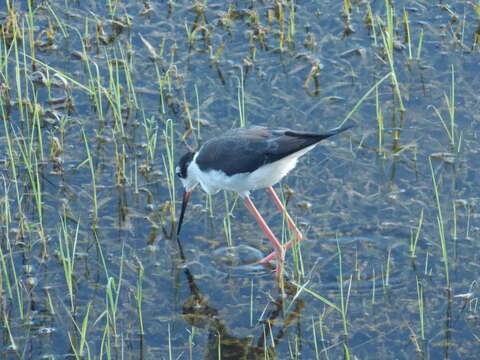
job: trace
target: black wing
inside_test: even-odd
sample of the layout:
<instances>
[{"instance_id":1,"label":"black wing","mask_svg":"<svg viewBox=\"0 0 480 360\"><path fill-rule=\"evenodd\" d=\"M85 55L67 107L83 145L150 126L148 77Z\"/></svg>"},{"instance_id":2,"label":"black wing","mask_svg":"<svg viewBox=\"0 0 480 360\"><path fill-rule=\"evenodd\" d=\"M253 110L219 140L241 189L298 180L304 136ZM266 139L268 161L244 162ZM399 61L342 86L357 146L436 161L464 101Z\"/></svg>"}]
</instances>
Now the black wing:
<instances>
[{"instance_id":1,"label":"black wing","mask_svg":"<svg viewBox=\"0 0 480 360\"><path fill-rule=\"evenodd\" d=\"M322 134L303 132L299 132L287 129L271 129L256 126L256 127L234 129L227 132L223 135L212 139L206 142L199 151L196 161L201 170L206 171L211 170L221 170L229 176L240 173L252 172L264 165L274 162L319 142L324 139L346 130L352 126L346 126L334 129L326 133Z\"/></svg>"}]
</instances>

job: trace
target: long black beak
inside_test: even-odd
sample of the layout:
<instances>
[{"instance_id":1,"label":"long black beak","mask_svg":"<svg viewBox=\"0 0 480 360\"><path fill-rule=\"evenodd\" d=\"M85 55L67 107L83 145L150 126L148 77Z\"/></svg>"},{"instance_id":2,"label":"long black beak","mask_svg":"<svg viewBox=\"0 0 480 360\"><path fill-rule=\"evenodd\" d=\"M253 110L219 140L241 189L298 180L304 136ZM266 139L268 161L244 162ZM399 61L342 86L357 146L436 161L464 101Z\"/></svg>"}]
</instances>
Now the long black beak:
<instances>
[{"instance_id":1,"label":"long black beak","mask_svg":"<svg viewBox=\"0 0 480 360\"><path fill-rule=\"evenodd\" d=\"M177 236L179 235L183 221L185 212L191 193L191 191L184 191L183 199L182 202L182 206L180 215L177 228Z\"/></svg>"}]
</instances>

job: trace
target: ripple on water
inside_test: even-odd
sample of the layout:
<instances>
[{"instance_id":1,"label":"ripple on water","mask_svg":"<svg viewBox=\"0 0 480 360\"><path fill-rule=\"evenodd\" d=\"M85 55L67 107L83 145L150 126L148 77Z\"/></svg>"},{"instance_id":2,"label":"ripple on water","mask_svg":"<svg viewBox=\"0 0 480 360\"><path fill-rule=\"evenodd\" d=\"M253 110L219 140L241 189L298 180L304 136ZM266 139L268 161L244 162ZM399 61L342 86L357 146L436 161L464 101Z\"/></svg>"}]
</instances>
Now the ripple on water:
<instances>
[{"instance_id":1,"label":"ripple on water","mask_svg":"<svg viewBox=\"0 0 480 360\"><path fill-rule=\"evenodd\" d=\"M257 264L258 261L265 257L264 253L257 249L247 245L238 245L240 246L226 247L220 247L212 252L208 259L208 264L210 269L225 275L244 277L255 276L265 276L271 274L272 268L270 265L265 265Z\"/></svg>"},{"instance_id":2,"label":"ripple on water","mask_svg":"<svg viewBox=\"0 0 480 360\"><path fill-rule=\"evenodd\" d=\"M340 270L337 243L340 247L342 258L342 270L344 285L352 278L352 289L356 289L356 294L360 295L372 291L373 285L378 289L387 286L391 289L405 287L410 277L415 269L411 266L411 258L409 257L408 238L398 234L378 232L367 232L367 233L323 239L319 255L311 276L316 281L320 282L323 289L338 291Z\"/></svg>"}]
</instances>

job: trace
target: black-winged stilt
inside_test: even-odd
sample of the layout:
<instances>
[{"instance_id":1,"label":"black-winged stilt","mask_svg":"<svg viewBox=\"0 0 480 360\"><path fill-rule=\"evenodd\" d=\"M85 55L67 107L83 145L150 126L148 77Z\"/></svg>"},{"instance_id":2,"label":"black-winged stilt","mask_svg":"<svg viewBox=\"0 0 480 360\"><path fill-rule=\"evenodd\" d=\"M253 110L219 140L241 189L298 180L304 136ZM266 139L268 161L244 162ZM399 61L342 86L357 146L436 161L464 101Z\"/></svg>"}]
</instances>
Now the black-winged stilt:
<instances>
[{"instance_id":1,"label":"black-winged stilt","mask_svg":"<svg viewBox=\"0 0 480 360\"><path fill-rule=\"evenodd\" d=\"M289 242L283 246L277 239L253 203L249 195L251 190L265 188L286 220L297 241L302 240L302 235L283 205L272 186L278 182L291 170L296 166L298 158L314 148L320 141L349 129L351 126L338 127L322 134L297 131L286 129L271 129L259 126L233 129L220 136L210 139L196 152L188 152L180 160L175 172L180 178L185 190L183 198L182 207L177 230L179 235L185 212L192 190L199 184L206 193L214 194L220 190L228 190L238 193L258 222L274 248L274 252L262 259L258 263L267 263L276 257L277 261L276 273L278 278L280 273L285 251L293 245Z\"/></svg>"}]
</instances>

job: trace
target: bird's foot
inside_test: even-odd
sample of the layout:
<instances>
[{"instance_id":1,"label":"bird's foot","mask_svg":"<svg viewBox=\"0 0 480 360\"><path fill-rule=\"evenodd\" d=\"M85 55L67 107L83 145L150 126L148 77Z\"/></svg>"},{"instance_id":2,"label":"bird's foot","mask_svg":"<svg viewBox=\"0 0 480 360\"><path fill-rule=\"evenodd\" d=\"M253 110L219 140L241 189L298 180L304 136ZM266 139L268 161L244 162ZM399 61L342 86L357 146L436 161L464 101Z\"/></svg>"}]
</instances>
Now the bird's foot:
<instances>
[{"instance_id":1,"label":"bird's foot","mask_svg":"<svg viewBox=\"0 0 480 360\"><path fill-rule=\"evenodd\" d=\"M277 257L277 252L275 251L271 252L271 253L255 263L258 264L264 264L268 263ZM285 255L286 251L292 247L292 243L291 241L286 244L282 246L282 262L283 262Z\"/></svg>"}]
</instances>

